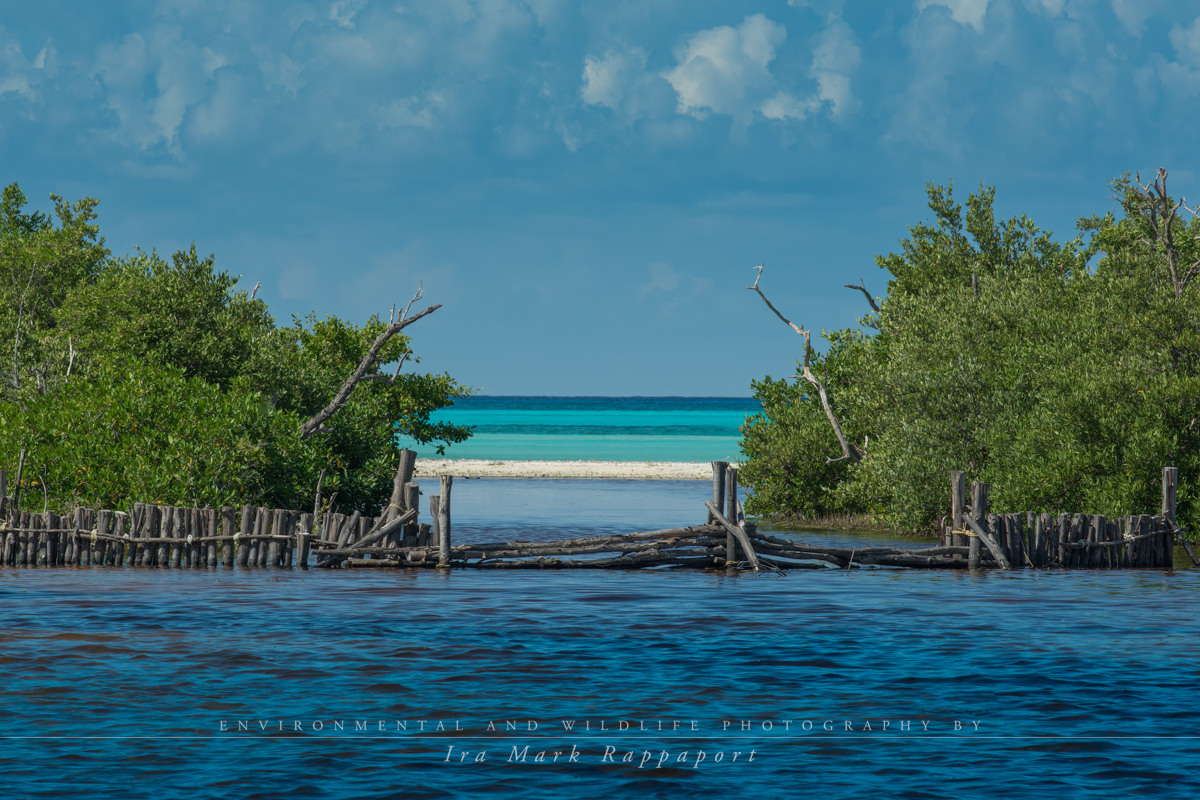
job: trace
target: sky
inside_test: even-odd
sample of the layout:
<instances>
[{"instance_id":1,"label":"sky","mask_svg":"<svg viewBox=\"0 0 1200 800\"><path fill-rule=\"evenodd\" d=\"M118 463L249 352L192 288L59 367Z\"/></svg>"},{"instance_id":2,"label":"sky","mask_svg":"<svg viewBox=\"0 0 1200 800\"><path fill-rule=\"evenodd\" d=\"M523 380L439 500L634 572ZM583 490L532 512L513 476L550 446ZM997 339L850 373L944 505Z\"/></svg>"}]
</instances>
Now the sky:
<instances>
[{"instance_id":1,"label":"sky","mask_svg":"<svg viewBox=\"0 0 1200 800\"><path fill-rule=\"evenodd\" d=\"M761 286L785 316L816 331L856 326L867 301L843 285L863 281L875 297L885 294L888 276L873 259L895 250L908 227L928 218L924 185L953 183L960 200L982 184L995 185L1000 215L1026 214L1061 239L1072 238L1076 218L1114 208L1107 183L1126 171L1170 170L1171 192L1200 199L1196 160L1200 123L1200 0L958 0L711 2L704 0L393 0L0 2L0 182L18 182L34 207L49 209L49 195L99 198L100 228L115 255L153 248L165 255L192 244L265 300L281 325L310 312L361 321L407 303L419 285L440 310L409 328L422 371L446 372L484 394L749 396L752 379L793 375L801 341L748 290L757 264L766 263Z\"/></svg>"}]
</instances>

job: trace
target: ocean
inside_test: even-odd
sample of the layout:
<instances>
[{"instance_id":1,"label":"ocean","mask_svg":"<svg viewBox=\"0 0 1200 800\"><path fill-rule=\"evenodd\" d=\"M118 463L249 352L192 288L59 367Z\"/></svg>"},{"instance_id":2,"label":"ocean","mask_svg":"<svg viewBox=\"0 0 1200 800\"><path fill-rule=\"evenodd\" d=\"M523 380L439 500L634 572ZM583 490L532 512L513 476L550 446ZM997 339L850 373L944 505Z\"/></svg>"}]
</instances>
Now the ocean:
<instances>
[{"instance_id":1,"label":"ocean","mask_svg":"<svg viewBox=\"0 0 1200 800\"><path fill-rule=\"evenodd\" d=\"M445 458L500 460L739 461L739 429L747 416L761 412L761 405L753 398L634 397L553 397L479 396L468 398L435 413L432 419L476 427L472 439L446 448ZM435 447L402 439L402 445L415 449L421 458L438 458Z\"/></svg>"}]
</instances>

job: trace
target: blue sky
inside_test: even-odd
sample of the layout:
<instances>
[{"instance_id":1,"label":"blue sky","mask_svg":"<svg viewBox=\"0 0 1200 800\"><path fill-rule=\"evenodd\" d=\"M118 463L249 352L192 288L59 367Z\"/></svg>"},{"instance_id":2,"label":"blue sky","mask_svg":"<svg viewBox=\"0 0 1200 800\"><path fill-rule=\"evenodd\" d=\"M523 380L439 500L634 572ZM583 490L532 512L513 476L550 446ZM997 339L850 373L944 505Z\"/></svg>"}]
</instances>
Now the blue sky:
<instances>
[{"instance_id":1,"label":"blue sky","mask_svg":"<svg viewBox=\"0 0 1200 800\"><path fill-rule=\"evenodd\" d=\"M872 256L891 251L908 226L925 218L923 184L954 181L962 197L982 181L997 186L1000 213L1025 214L1067 238L1077 216L1112 208L1105 182L1126 170L1170 169L1172 191L1200 199L1195 160L1200 127L1200 3L1165 0L952 0L731 2L512 0L348 0L301 2L4 2L0 7L0 181L18 181L37 206L49 207L48 194L99 197L102 229L113 252L196 246L267 299L279 320L312 311L360 320L408 300L418 283L444 308L411 329L423 369L448 372L488 394L748 395L751 378L792 373L800 342L747 290L756 264L766 261L764 288L791 319L817 329L854 325L866 302L841 285L862 280L877 295L887 282Z\"/></svg>"}]
</instances>

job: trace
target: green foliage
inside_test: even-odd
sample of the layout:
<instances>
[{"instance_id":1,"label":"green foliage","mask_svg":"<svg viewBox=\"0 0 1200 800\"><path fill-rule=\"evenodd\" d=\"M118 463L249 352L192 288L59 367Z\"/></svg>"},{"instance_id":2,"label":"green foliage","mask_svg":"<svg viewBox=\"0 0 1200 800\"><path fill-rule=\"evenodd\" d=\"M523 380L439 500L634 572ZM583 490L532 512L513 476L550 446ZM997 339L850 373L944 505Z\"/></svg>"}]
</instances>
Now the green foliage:
<instances>
[{"instance_id":1,"label":"green foliage","mask_svg":"<svg viewBox=\"0 0 1200 800\"><path fill-rule=\"evenodd\" d=\"M56 508L82 503L121 507L138 500L194 504L310 505L319 470L325 469L326 496L337 491L339 506L374 514L389 499L398 457L397 436L436 443L439 451L470 436L469 428L430 422L432 412L472 393L447 375L402 373L388 366L417 361L407 336L398 333L387 342L347 400L316 434L304 440L301 426L330 403L388 325L374 316L361 327L333 317L296 319L291 326L277 327L264 302L233 290L238 278L217 270L214 257L200 258L194 245L166 261L152 251L111 259L94 223L94 199L70 205L55 197L57 222L41 212L24 213L25 198L15 184L5 189L0 208L0 289L6 293L0 332L19 347L19 363L8 373L0 406L0 461L12 473L22 446L30 453L24 482L45 480L45 491Z\"/></svg>"},{"instance_id":2,"label":"green foliage","mask_svg":"<svg viewBox=\"0 0 1200 800\"><path fill-rule=\"evenodd\" d=\"M828 389L847 433L870 442L865 459L824 473L815 465L840 453L832 434L823 435L816 397L802 400L813 408L795 431L794 413L770 404L776 396L802 397L801 388L754 384L766 415L745 429L746 476L768 489L753 507L757 513L810 514L834 510L869 513L903 531L931 528L949 507L949 469L966 469L969 479L991 483L991 504L999 511L1082 511L1115 515L1156 511L1163 465L1180 467L1179 517L1194 524L1200 512L1190 487L1200 468L1200 310L1195 284L1177 296L1145 218L1146 209L1124 178L1113 184L1124 214L1081 219L1080 230L1089 237L1058 244L1024 217L996 222L990 187L970 196L964 209L952 201L950 188L928 187L935 223L913 226L899 253L877 259L893 276L880 315L868 321L880 331L849 358L837 344L848 332L830 335L835 344L826 360L843 366L829 371ZM1176 236L1183 258L1195 260L1193 236L1200 235L1200 223L1178 219ZM788 481L809 482L812 487L788 495L773 488Z\"/></svg>"},{"instance_id":3,"label":"green foliage","mask_svg":"<svg viewBox=\"0 0 1200 800\"><path fill-rule=\"evenodd\" d=\"M121 366L107 365L97 370L90 380L70 380L54 392L31 398L23 408L13 403L0 404L0 460L14 466L21 447L29 452L25 468L25 507L41 507L45 490L50 508L66 509L77 505L121 509L138 502L217 506L243 503L302 508L311 503L311 484L327 454L322 446L300 441L298 415L266 406L257 394L224 391L175 367L156 367L134 361Z\"/></svg>"}]
</instances>

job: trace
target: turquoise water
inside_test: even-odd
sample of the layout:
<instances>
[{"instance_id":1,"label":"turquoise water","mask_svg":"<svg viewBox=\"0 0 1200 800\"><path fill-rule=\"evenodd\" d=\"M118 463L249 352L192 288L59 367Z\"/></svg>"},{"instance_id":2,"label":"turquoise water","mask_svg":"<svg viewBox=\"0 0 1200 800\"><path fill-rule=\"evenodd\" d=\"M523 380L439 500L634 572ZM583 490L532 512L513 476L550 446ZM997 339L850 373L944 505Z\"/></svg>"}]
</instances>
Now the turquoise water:
<instances>
[{"instance_id":1,"label":"turquoise water","mask_svg":"<svg viewBox=\"0 0 1200 800\"><path fill-rule=\"evenodd\" d=\"M739 428L747 416L762 410L758 402L750 398L536 397L480 397L469 398L437 413L433 420L476 427L472 439L447 448L445 458L501 460L739 461ZM403 443L424 458L438 458L435 445L418 445L410 440Z\"/></svg>"}]
</instances>

